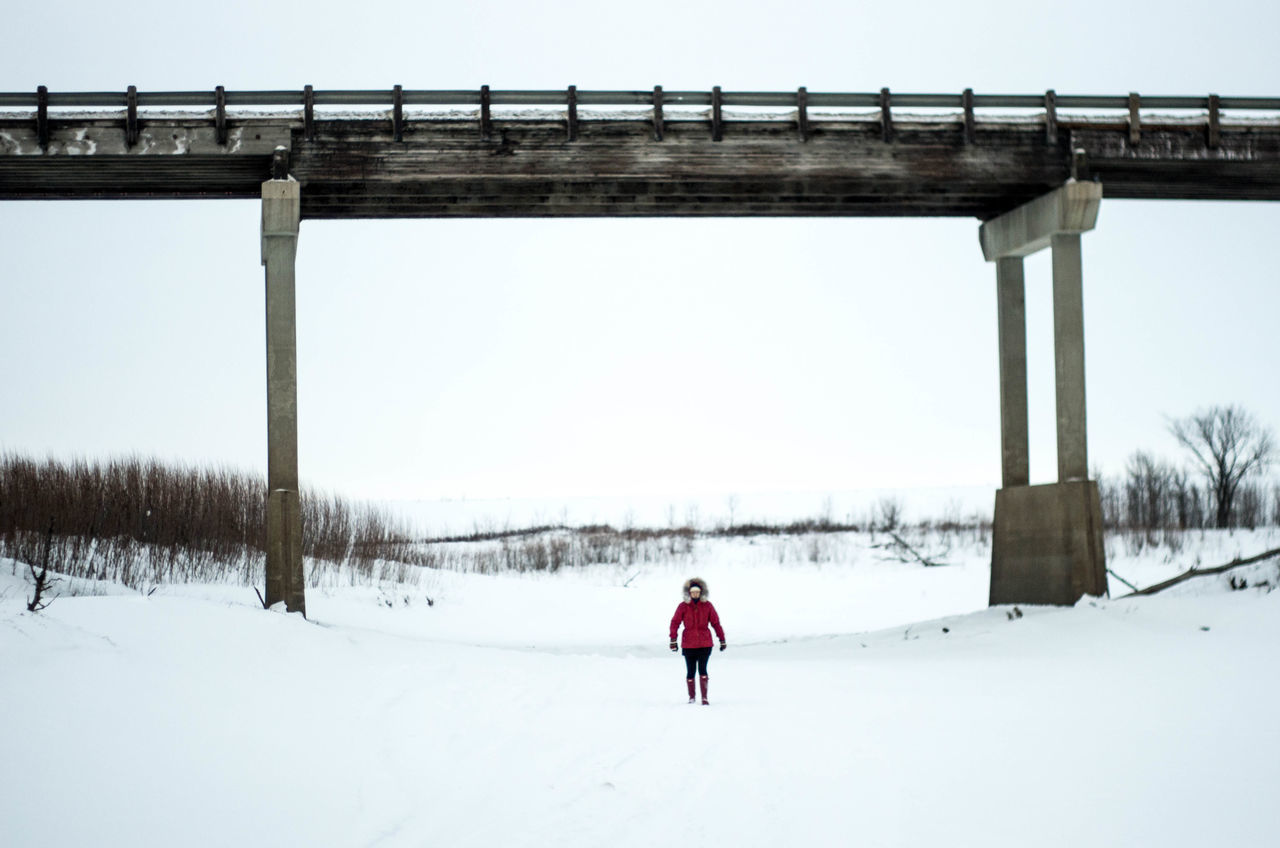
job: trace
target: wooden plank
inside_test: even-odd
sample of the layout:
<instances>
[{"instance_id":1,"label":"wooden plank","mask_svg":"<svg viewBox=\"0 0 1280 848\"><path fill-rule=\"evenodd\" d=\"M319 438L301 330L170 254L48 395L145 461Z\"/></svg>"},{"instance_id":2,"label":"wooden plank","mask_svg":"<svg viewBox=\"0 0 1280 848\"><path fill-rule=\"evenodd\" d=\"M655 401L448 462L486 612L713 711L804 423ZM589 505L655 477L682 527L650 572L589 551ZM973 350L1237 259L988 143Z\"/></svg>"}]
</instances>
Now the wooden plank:
<instances>
[{"instance_id":1,"label":"wooden plank","mask_svg":"<svg viewBox=\"0 0 1280 848\"><path fill-rule=\"evenodd\" d=\"M1130 144L1135 145L1140 142L1142 130L1140 112L1140 107L1141 99L1139 94L1135 92L1131 92L1128 97L1129 123L1129 140Z\"/></svg>"},{"instance_id":2,"label":"wooden plank","mask_svg":"<svg viewBox=\"0 0 1280 848\"><path fill-rule=\"evenodd\" d=\"M1208 100L1208 111L1207 144L1210 149L1217 149L1220 145L1221 141L1220 118L1220 97L1216 94L1210 94Z\"/></svg>"},{"instance_id":3,"label":"wooden plank","mask_svg":"<svg viewBox=\"0 0 1280 848\"><path fill-rule=\"evenodd\" d=\"M664 131L663 98L663 90L662 86L656 85L653 91L653 126L654 140L659 141L663 141Z\"/></svg>"},{"instance_id":4,"label":"wooden plank","mask_svg":"<svg viewBox=\"0 0 1280 848\"><path fill-rule=\"evenodd\" d=\"M883 141L888 142L892 142L894 135L894 130L891 109L890 89L886 87L881 89L879 97L879 102L881 113L881 128Z\"/></svg>"},{"instance_id":5,"label":"wooden plank","mask_svg":"<svg viewBox=\"0 0 1280 848\"><path fill-rule=\"evenodd\" d=\"M490 140L492 135L491 108L490 87L487 85L482 85L480 95L480 120L481 138L486 141Z\"/></svg>"},{"instance_id":6,"label":"wooden plank","mask_svg":"<svg viewBox=\"0 0 1280 848\"><path fill-rule=\"evenodd\" d=\"M796 126L788 120L738 121L720 142L713 142L700 120L665 123L662 146L655 145L648 115L631 120L579 120L575 143L566 146L564 125L554 121L503 121L501 147L481 139L470 121L408 121L398 143L387 118L314 121L315 139L303 143L301 118L228 122L226 144L219 145L212 116L144 121L132 146L119 116L75 121L51 118L47 150L29 113L0 122L0 198L251 196L252 181L269 177L272 149L279 143L291 149L290 169L326 216L436 217L618 215L971 215L985 218L1056 187L1071 176L1102 180L1110 197L1280 200L1280 126L1222 133L1219 152L1210 156L1204 125L1145 126L1141 152L1128 143L1126 127L1081 129L1060 123L1060 144L1050 146L1040 125L984 125L981 147L964 144L954 123L893 123L894 145L886 145L878 121L826 122L802 144L796 144Z\"/></svg>"},{"instance_id":7,"label":"wooden plank","mask_svg":"<svg viewBox=\"0 0 1280 848\"><path fill-rule=\"evenodd\" d=\"M0 142L0 168L30 156L84 159L107 174L114 168L107 157L120 157L140 161L126 167L144 170L169 158L179 162L188 157L209 157L215 167L236 168L231 160L249 157L269 157L276 146L291 144L291 130L286 126L259 127L229 126L227 144L219 145L215 127L210 124L198 125L149 121L141 128L132 148L128 146L127 130L119 120L102 120L89 127L51 119L47 154L40 148L38 136L33 127L20 134L7 127L4 131L5 140Z\"/></svg>"},{"instance_id":8,"label":"wooden plank","mask_svg":"<svg viewBox=\"0 0 1280 848\"><path fill-rule=\"evenodd\" d=\"M304 89L304 138L308 140L314 140L315 134L314 105L315 105L314 90L312 85L307 84Z\"/></svg>"},{"instance_id":9,"label":"wooden plank","mask_svg":"<svg viewBox=\"0 0 1280 848\"><path fill-rule=\"evenodd\" d=\"M570 85L567 92L567 104L568 108L567 117L567 140L571 142L577 138L578 122L577 93L576 86Z\"/></svg>"},{"instance_id":10,"label":"wooden plank","mask_svg":"<svg viewBox=\"0 0 1280 848\"><path fill-rule=\"evenodd\" d=\"M215 124L216 136L219 145L225 145L227 140L226 107L226 96L224 86L219 85L215 89Z\"/></svg>"},{"instance_id":11,"label":"wooden plank","mask_svg":"<svg viewBox=\"0 0 1280 848\"><path fill-rule=\"evenodd\" d=\"M36 122L38 143L42 151L48 149L50 136L48 113L48 88L41 84L37 89L37 117Z\"/></svg>"},{"instance_id":12,"label":"wooden plank","mask_svg":"<svg viewBox=\"0 0 1280 848\"><path fill-rule=\"evenodd\" d=\"M139 137L138 114L138 99L136 86L130 85L127 90L126 139L126 146L131 149L136 145Z\"/></svg>"},{"instance_id":13,"label":"wooden plank","mask_svg":"<svg viewBox=\"0 0 1280 848\"><path fill-rule=\"evenodd\" d=\"M712 140L719 143L723 138L722 115L722 94L720 86L714 86L712 93Z\"/></svg>"},{"instance_id":14,"label":"wooden plank","mask_svg":"<svg viewBox=\"0 0 1280 848\"><path fill-rule=\"evenodd\" d=\"M393 89L393 114L392 118L393 130L393 137L396 142L403 142L403 137L404 122L403 115L403 105L404 99L402 85L396 84Z\"/></svg>"},{"instance_id":15,"label":"wooden plank","mask_svg":"<svg viewBox=\"0 0 1280 848\"><path fill-rule=\"evenodd\" d=\"M797 92L797 104L798 126L801 142L807 142L809 137L808 102L808 95L806 87L801 86Z\"/></svg>"},{"instance_id":16,"label":"wooden plank","mask_svg":"<svg viewBox=\"0 0 1280 848\"><path fill-rule=\"evenodd\" d=\"M962 94L963 119L964 129L964 140L966 144L973 144L975 139L974 93L972 88L966 88Z\"/></svg>"},{"instance_id":17,"label":"wooden plank","mask_svg":"<svg viewBox=\"0 0 1280 848\"><path fill-rule=\"evenodd\" d=\"M1056 99L1056 92L1052 89L1045 92L1044 101L1044 105L1046 117L1046 140L1049 145L1058 145L1059 126L1058 123Z\"/></svg>"},{"instance_id":18,"label":"wooden plank","mask_svg":"<svg viewBox=\"0 0 1280 848\"><path fill-rule=\"evenodd\" d=\"M287 180L289 177L290 158L288 149L282 145L276 148L273 152L271 164L271 178L274 180Z\"/></svg>"},{"instance_id":19,"label":"wooden plank","mask_svg":"<svg viewBox=\"0 0 1280 848\"><path fill-rule=\"evenodd\" d=\"M1091 179L1088 163L1088 155L1086 150L1082 149L1074 149L1072 152L1072 158L1071 175L1072 179L1079 181L1086 181Z\"/></svg>"}]
</instances>

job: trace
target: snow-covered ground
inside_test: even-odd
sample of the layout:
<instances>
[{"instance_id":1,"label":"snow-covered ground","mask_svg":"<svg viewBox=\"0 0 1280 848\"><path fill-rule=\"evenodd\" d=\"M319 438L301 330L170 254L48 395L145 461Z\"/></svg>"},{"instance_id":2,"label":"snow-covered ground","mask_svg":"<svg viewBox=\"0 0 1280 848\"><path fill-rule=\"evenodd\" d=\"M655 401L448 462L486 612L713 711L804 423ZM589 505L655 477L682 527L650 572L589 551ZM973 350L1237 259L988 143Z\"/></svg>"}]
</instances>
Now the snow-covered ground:
<instances>
[{"instance_id":1,"label":"snow-covered ground","mask_svg":"<svg viewBox=\"0 0 1280 848\"><path fill-rule=\"evenodd\" d=\"M778 553L785 539L701 541L689 561L497 577L432 571L419 585L310 589L309 618L261 611L250 588L229 586L163 586L149 597L111 586L92 587L102 594L59 598L41 614L26 614L23 574L0 561L0 846L615 846L694 845L1269 846L1280 844L1280 721L1280 594L1264 587L1231 592L1226 578L1201 578L1149 599L1085 600L1074 608L986 608L986 550L977 544L951 550L944 569L899 562L865 538L816 563L799 564ZM683 663L666 650L666 628L685 576L704 576L728 632L729 650L711 657L711 707L685 704ZM1179 553L1112 542L1110 566L1143 586L1193 563L1211 565L1280 545L1277 532L1189 535ZM1253 584L1280 578L1275 560L1239 571Z\"/></svg>"}]
</instances>

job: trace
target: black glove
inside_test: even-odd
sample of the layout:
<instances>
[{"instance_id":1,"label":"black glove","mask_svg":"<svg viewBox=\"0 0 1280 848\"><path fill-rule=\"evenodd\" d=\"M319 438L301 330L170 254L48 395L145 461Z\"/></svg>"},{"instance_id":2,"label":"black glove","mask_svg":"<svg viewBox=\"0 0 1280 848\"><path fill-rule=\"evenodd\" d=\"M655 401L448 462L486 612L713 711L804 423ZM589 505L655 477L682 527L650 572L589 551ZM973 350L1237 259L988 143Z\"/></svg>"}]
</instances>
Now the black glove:
<instances>
[{"instance_id":1,"label":"black glove","mask_svg":"<svg viewBox=\"0 0 1280 848\"><path fill-rule=\"evenodd\" d=\"M671 639L670 644L670 650L674 652L678 651L677 641Z\"/></svg>"},{"instance_id":2,"label":"black glove","mask_svg":"<svg viewBox=\"0 0 1280 848\"><path fill-rule=\"evenodd\" d=\"M726 642L722 640L720 644L719 650L723 652L726 648L727 647Z\"/></svg>"}]
</instances>

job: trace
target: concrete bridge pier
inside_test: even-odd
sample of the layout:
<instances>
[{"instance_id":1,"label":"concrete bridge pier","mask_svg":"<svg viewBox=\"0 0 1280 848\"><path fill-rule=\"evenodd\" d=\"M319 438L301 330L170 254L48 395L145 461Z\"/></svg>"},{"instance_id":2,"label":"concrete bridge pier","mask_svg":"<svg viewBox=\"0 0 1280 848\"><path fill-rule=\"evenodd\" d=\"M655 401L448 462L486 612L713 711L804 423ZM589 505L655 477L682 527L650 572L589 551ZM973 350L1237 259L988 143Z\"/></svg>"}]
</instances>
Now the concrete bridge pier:
<instances>
[{"instance_id":1,"label":"concrete bridge pier","mask_svg":"<svg viewBox=\"0 0 1280 848\"><path fill-rule=\"evenodd\" d=\"M287 176L262 182L261 252L265 273L268 436L267 546L265 603L269 606L284 600L287 610L305 614L305 593L302 562L302 548L297 449L297 387L295 263L300 220L300 184Z\"/></svg>"},{"instance_id":2,"label":"concrete bridge pier","mask_svg":"<svg viewBox=\"0 0 1280 848\"><path fill-rule=\"evenodd\" d=\"M1002 485L995 500L990 604L1074 604L1084 594L1099 596L1107 591L1100 502L1096 481L1088 480L1082 288L1081 233L1094 228L1102 194L1101 184L1070 181L1060 188L983 224L978 235L987 261L996 263L999 339L1002 448ZM1029 486L1024 257L1046 247L1052 248L1058 483Z\"/></svg>"}]
</instances>

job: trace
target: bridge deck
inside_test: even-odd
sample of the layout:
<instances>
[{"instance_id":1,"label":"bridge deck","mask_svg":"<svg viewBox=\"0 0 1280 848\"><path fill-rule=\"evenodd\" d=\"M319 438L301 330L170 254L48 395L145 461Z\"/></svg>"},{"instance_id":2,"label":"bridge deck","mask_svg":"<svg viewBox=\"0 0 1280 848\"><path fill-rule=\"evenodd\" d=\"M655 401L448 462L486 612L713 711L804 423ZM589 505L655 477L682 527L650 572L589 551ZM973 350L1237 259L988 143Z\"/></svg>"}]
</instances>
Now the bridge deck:
<instances>
[{"instance_id":1,"label":"bridge deck","mask_svg":"<svg viewBox=\"0 0 1280 848\"><path fill-rule=\"evenodd\" d=\"M1118 115L1063 115L1053 109L1009 115L975 111L970 96L962 109L896 113L887 97L876 111L840 114L792 108L767 113L701 108L663 118L661 110L602 113L585 109L480 111L414 113L402 103L370 112L228 110L160 111L154 107L102 112L49 103L0 113L0 199L258 197L277 146L288 150L290 172L302 185L302 215L307 218L615 216L971 216L987 219L1052 189L1071 177L1100 180L1111 198L1280 200L1280 100L1255 102L1275 109L1261 116L1223 115L1214 107L1174 117L1144 114L1134 106ZM14 107L25 95L0 95L0 106Z\"/></svg>"}]
</instances>

